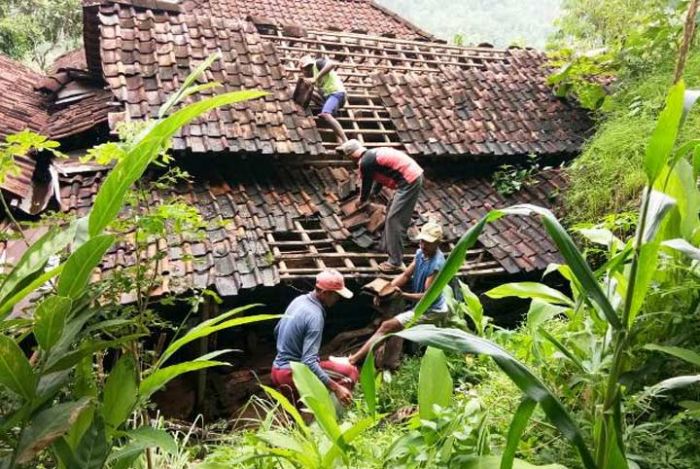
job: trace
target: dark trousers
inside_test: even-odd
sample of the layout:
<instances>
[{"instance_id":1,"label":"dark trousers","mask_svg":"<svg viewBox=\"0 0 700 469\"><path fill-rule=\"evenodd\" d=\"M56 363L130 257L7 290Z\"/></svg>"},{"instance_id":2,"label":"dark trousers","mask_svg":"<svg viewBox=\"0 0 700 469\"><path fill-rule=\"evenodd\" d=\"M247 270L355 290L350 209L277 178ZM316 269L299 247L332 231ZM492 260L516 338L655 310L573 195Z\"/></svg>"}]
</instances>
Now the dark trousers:
<instances>
[{"instance_id":1,"label":"dark trousers","mask_svg":"<svg viewBox=\"0 0 700 469\"><path fill-rule=\"evenodd\" d=\"M401 265L403 257L403 239L409 226L419 196L423 185L423 176L421 175L414 182L407 186L397 190L393 198L386 217L384 238L385 248L389 258L389 262L394 265Z\"/></svg>"}]
</instances>

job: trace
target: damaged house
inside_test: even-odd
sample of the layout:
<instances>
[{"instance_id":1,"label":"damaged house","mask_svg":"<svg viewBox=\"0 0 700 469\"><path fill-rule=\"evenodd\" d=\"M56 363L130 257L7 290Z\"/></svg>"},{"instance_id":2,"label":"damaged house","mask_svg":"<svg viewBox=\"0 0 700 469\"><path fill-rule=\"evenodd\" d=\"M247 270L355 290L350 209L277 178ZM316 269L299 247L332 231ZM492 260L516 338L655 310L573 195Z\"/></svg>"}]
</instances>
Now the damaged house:
<instances>
[{"instance_id":1,"label":"damaged house","mask_svg":"<svg viewBox=\"0 0 700 469\"><path fill-rule=\"evenodd\" d=\"M0 137L28 128L60 142L69 159L28 156L19 158L20 174L9 177L1 187L16 218L30 220L51 209L79 217L88 211L109 167L79 161L89 147L115 139L116 123L156 118L158 110L193 70L214 52L222 55L205 74L207 81L219 81L224 87L201 94L257 88L270 93L264 98L217 109L183 129L173 141L171 153L176 163L192 174L192 181L151 193L151 205L173 196L196 208L208 225L201 237L170 235L153 241L146 254L161 253L153 297L186 296L195 289L212 288L225 302L208 306L206 314L216 314L216 309L261 302L279 314L299 290L309 290L318 271L330 266L344 273L354 290L379 275L378 265L384 258L378 246L384 217L353 213L352 204L360 189L356 166L335 153L335 135L311 111L301 108L291 99L298 76L297 61L302 55L327 56L339 63L338 71L349 93L338 119L349 138L357 138L370 148L384 146L406 151L425 169L426 182L413 219L416 227L435 218L445 227L445 253L470 225L491 209L521 202L553 207L566 182L556 165L575 156L591 123L584 111L554 96L546 81L545 55L530 49L450 46L370 0L187 0L177 3L158 0L85 0L84 5L84 48L61 57L44 77L0 55ZM465 260L461 275L475 286L541 275L548 264L561 259L537 219L508 216L489 225ZM238 330L235 337L219 337L219 346L244 349L235 361L240 366L224 384L231 407L251 389L253 368L263 377L273 352L270 324ZM491 176L499 165L524 162L533 154L555 169L542 169L520 190L506 197L495 191ZM360 299L328 317L328 339L341 331L366 327L373 316L369 301ZM127 233L112 247L93 276L97 280L136 263L132 239ZM0 256L9 265L24 251L19 241L5 241ZM125 305L136 300L127 293L120 298ZM407 243L407 259L416 250L415 244Z\"/></svg>"}]
</instances>

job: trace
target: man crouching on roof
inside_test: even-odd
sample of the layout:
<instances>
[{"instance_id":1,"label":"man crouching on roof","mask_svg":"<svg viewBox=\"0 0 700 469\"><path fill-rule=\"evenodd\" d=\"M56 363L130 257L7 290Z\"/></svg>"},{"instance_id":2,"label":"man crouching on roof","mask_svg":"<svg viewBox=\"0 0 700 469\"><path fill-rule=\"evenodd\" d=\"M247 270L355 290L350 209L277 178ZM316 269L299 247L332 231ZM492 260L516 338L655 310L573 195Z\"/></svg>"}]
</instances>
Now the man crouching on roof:
<instances>
[{"instance_id":1,"label":"man crouching on roof","mask_svg":"<svg viewBox=\"0 0 700 469\"><path fill-rule=\"evenodd\" d=\"M299 397L293 382L290 362L301 362L308 366L312 371L341 402L346 405L352 402L352 395L351 391L358 379L359 375L357 368L351 365L320 360L319 353L325 321L326 310L334 306L340 298L352 299L353 293L345 287L343 275L335 270L325 270L317 275L314 291L297 297L290 303L275 329L277 354L274 360L271 372L272 383L296 404Z\"/></svg>"},{"instance_id":2,"label":"man crouching on roof","mask_svg":"<svg viewBox=\"0 0 700 469\"><path fill-rule=\"evenodd\" d=\"M445 263L445 257L439 247L443 234L441 226L437 222L428 221L421 229L417 238L420 244L413 261L403 273L392 280L391 285L399 295L411 302L417 303L424 295ZM373 343L388 334L403 330L414 317L413 308L381 323L379 328L357 352L349 356L346 361L333 358L339 364L343 363L355 365L364 359ZM420 319L420 322L441 322L447 318L448 310L446 299L441 294Z\"/></svg>"},{"instance_id":3,"label":"man crouching on roof","mask_svg":"<svg viewBox=\"0 0 700 469\"><path fill-rule=\"evenodd\" d=\"M324 102L319 116L329 124L340 141L340 143L346 142L348 139L340 123L336 120L334 116L343 105L346 99L346 91L343 83L336 71L337 64L328 58L324 57L315 59L310 55L306 55L300 59L300 68L305 78L310 78L310 82L319 87Z\"/></svg>"}]
</instances>

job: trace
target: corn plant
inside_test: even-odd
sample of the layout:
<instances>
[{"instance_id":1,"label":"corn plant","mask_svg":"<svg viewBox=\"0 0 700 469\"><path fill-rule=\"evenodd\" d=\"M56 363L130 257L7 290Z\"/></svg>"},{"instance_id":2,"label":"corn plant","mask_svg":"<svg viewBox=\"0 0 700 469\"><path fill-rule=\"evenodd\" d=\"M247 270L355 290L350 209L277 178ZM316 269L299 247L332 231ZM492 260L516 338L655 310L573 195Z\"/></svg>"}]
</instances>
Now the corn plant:
<instances>
[{"instance_id":1,"label":"corn plant","mask_svg":"<svg viewBox=\"0 0 700 469\"><path fill-rule=\"evenodd\" d=\"M698 218L700 199L696 184L700 167L700 147L695 140L674 150L676 138L685 115L694 102L693 93L686 96L682 80L671 89L647 148L644 164L647 179L635 238L623 245L615 243L616 253L597 273L590 267L568 233L548 209L526 204L489 212L462 236L434 282L416 307L415 323L458 271L468 249L473 246L486 224L507 215L538 216L566 262L562 272L572 283L576 298L572 299L544 285L536 283L509 284L491 291L491 297L516 296L533 299L558 308L562 313L585 314L605 330L598 344L610 362L593 371L602 374L602 384L598 397L592 434L585 436L570 412L535 374L505 350L492 342L456 329L442 329L425 325L414 326L396 334L403 338L446 350L489 355L523 392L523 399L515 414L509 430L505 450L500 460L501 469L511 469L521 435L536 406L540 406L549 420L577 450L583 466L589 469L628 469L623 439L622 404L626 392L619 379L628 369L636 322L658 267L660 250L667 250L674 256L682 256L695 264L700 258L700 222ZM374 366L371 354L362 369L361 380L370 412L376 412ZM692 384L698 381L694 376L674 383ZM556 344L566 356L567 347ZM570 353L569 358L576 361L575 355ZM692 163L686 158L692 154Z\"/></svg>"},{"instance_id":2,"label":"corn plant","mask_svg":"<svg viewBox=\"0 0 700 469\"><path fill-rule=\"evenodd\" d=\"M315 419L315 423L311 425L307 424L299 410L283 395L278 391L263 385L262 387L272 401L276 403L277 407L269 410L267 418L262 430L257 432L252 438L260 445L249 453L225 464L210 462L203 465L203 469L215 469L234 466L239 467L243 464L251 465L256 460L274 460L286 462L275 467L292 467L304 469L322 469L336 467L339 461L348 462L348 454L352 441L376 423L373 416L360 419L352 424L340 423L337 416L335 404L326 387L307 366L301 363L291 362L293 379L301 400ZM285 412L291 419L293 424L285 426L272 425L270 419L277 412Z\"/></svg>"},{"instance_id":3,"label":"corn plant","mask_svg":"<svg viewBox=\"0 0 700 469\"><path fill-rule=\"evenodd\" d=\"M0 386L12 396L0 425L0 438L10 450L0 456L0 466L11 468L27 464L43 451L50 448L54 458L62 467L101 467L108 463L112 468L128 467L145 449L153 446L172 447L170 436L152 427L124 430L124 424L134 410L144 405L152 394L172 379L186 372L226 364L213 359L227 351L217 351L188 362L164 366L176 351L190 342L220 330L241 324L278 317L267 315L231 318L248 308L239 308L202 323L171 343L154 366L142 373L132 354L123 354L102 384L92 371L92 354L111 348L119 348L138 339L140 335L129 335L109 340L98 339L108 324L91 322L98 312L89 283L91 274L115 239L107 230L121 210L128 190L158 156L179 129L197 117L215 108L263 96L261 91L238 91L200 100L150 123L131 147L123 151L119 160L102 184L89 215L64 227L53 227L28 249L0 284ZM41 301L31 319L6 319L14 306L50 280L52 292ZM39 348L30 361L19 346L30 333L34 336ZM45 267L49 258L63 252L70 245L73 251L64 262L46 272ZM168 110L181 99L202 87L193 87L179 93L168 104ZM213 56L195 73L200 73L218 57Z\"/></svg>"}]
</instances>

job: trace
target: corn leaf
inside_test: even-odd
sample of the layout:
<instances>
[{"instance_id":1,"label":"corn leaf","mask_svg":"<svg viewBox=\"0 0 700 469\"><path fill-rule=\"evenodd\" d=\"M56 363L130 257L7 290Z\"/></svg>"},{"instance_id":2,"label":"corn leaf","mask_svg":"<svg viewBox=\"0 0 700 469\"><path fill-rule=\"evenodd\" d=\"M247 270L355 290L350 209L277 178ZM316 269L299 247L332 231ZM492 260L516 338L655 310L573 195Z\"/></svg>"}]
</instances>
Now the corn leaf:
<instances>
[{"instance_id":1,"label":"corn leaf","mask_svg":"<svg viewBox=\"0 0 700 469\"><path fill-rule=\"evenodd\" d=\"M310 430L304 421L304 419L294 405L282 394L278 391L262 384L261 387L266 393L269 396L273 399L292 417L299 428L305 435L310 436Z\"/></svg>"},{"instance_id":2,"label":"corn leaf","mask_svg":"<svg viewBox=\"0 0 700 469\"><path fill-rule=\"evenodd\" d=\"M551 304L571 306L574 307L574 302L561 292L541 283L535 282L513 282L498 286L484 293L490 297L496 299L511 297L515 297L527 299L539 299Z\"/></svg>"},{"instance_id":3,"label":"corn leaf","mask_svg":"<svg viewBox=\"0 0 700 469\"><path fill-rule=\"evenodd\" d=\"M540 215L543 225L563 256L582 289L582 293L596 303L612 326L617 329L622 327L621 321L591 269L571 238L553 214L548 209L528 204L521 204L502 210L503 213L534 214Z\"/></svg>"},{"instance_id":4,"label":"corn leaf","mask_svg":"<svg viewBox=\"0 0 700 469\"><path fill-rule=\"evenodd\" d=\"M433 347L428 347L421 361L418 385L418 400L419 414L422 419L431 420L436 417L434 406L437 405L443 408L447 408L452 400L453 382L447 366L447 360L443 351Z\"/></svg>"},{"instance_id":5,"label":"corn leaf","mask_svg":"<svg viewBox=\"0 0 700 469\"><path fill-rule=\"evenodd\" d=\"M376 416L376 406L377 402L376 391L376 382L375 378L376 374L374 359L373 346L365 359L362 367L360 377L360 381L363 392L364 400L367 405L369 414L375 416Z\"/></svg>"},{"instance_id":6,"label":"corn leaf","mask_svg":"<svg viewBox=\"0 0 700 469\"><path fill-rule=\"evenodd\" d=\"M256 307L260 306L260 304L251 304L228 311L198 324L187 332L184 336L174 341L168 346L159 359L156 367L163 363L183 346L197 339L205 336L213 332L213 328L232 316L239 314ZM252 316L249 318L256 318L260 316Z\"/></svg>"},{"instance_id":7,"label":"corn leaf","mask_svg":"<svg viewBox=\"0 0 700 469\"><path fill-rule=\"evenodd\" d=\"M685 86L682 80L672 87L667 97L665 106L660 115L647 147L644 160L644 169L650 185L654 182L666 164L673 148L679 129L683 111L683 105Z\"/></svg>"},{"instance_id":8,"label":"corn leaf","mask_svg":"<svg viewBox=\"0 0 700 469\"><path fill-rule=\"evenodd\" d=\"M408 327L416 323L440 295L445 287L457 273L463 264L466 256L467 250L475 244L485 225L490 222L502 217L502 212L498 211L491 211L464 234L457 243L446 260L445 264L436 277L429 288L414 309L414 316L407 326Z\"/></svg>"},{"instance_id":9,"label":"corn leaf","mask_svg":"<svg viewBox=\"0 0 700 469\"><path fill-rule=\"evenodd\" d=\"M162 363L184 345L200 338L205 337L215 332L233 327L251 323L265 321L273 319L278 319L281 315L274 315L262 314L232 319L213 325L209 325L205 327L199 327L201 324L187 333L186 335L172 343L168 348L159 362Z\"/></svg>"},{"instance_id":10,"label":"corn leaf","mask_svg":"<svg viewBox=\"0 0 700 469\"><path fill-rule=\"evenodd\" d=\"M159 369L151 374L141 382L139 389L139 394L142 399L148 399L152 394L160 389L173 379L183 374L190 372L217 366L231 366L225 362L203 359L201 357L195 360L174 365Z\"/></svg>"},{"instance_id":11,"label":"corn leaf","mask_svg":"<svg viewBox=\"0 0 700 469\"><path fill-rule=\"evenodd\" d=\"M696 366L700 367L700 354L692 350L685 348L673 346L666 346L654 344L647 344L642 348L652 351L658 351L673 356Z\"/></svg>"},{"instance_id":12,"label":"corn leaf","mask_svg":"<svg viewBox=\"0 0 700 469\"><path fill-rule=\"evenodd\" d=\"M291 362L294 383L299 393L301 399L313 413L319 425L329 439L333 444L338 445L343 452L347 449L342 437L342 433L337 421L335 407L332 401L327 388L320 380L305 364L297 362Z\"/></svg>"},{"instance_id":13,"label":"corn leaf","mask_svg":"<svg viewBox=\"0 0 700 469\"><path fill-rule=\"evenodd\" d=\"M176 133L179 129L198 117L216 108L238 102L257 98L267 94L263 92L255 90L251 91L237 91L205 99L189 105L175 112L155 125L146 136L131 149L126 157L118 162L116 166L109 173L97 195L89 218L89 233L91 237L99 234L114 220L122 206L124 198L129 188L136 180L140 178L150 163L157 157L158 153Z\"/></svg>"},{"instance_id":14,"label":"corn leaf","mask_svg":"<svg viewBox=\"0 0 700 469\"><path fill-rule=\"evenodd\" d=\"M512 469L519 442L530 418L537 404L534 400L526 396L524 397L516 411L508 431L506 442L500 465L500 469Z\"/></svg>"}]
</instances>

